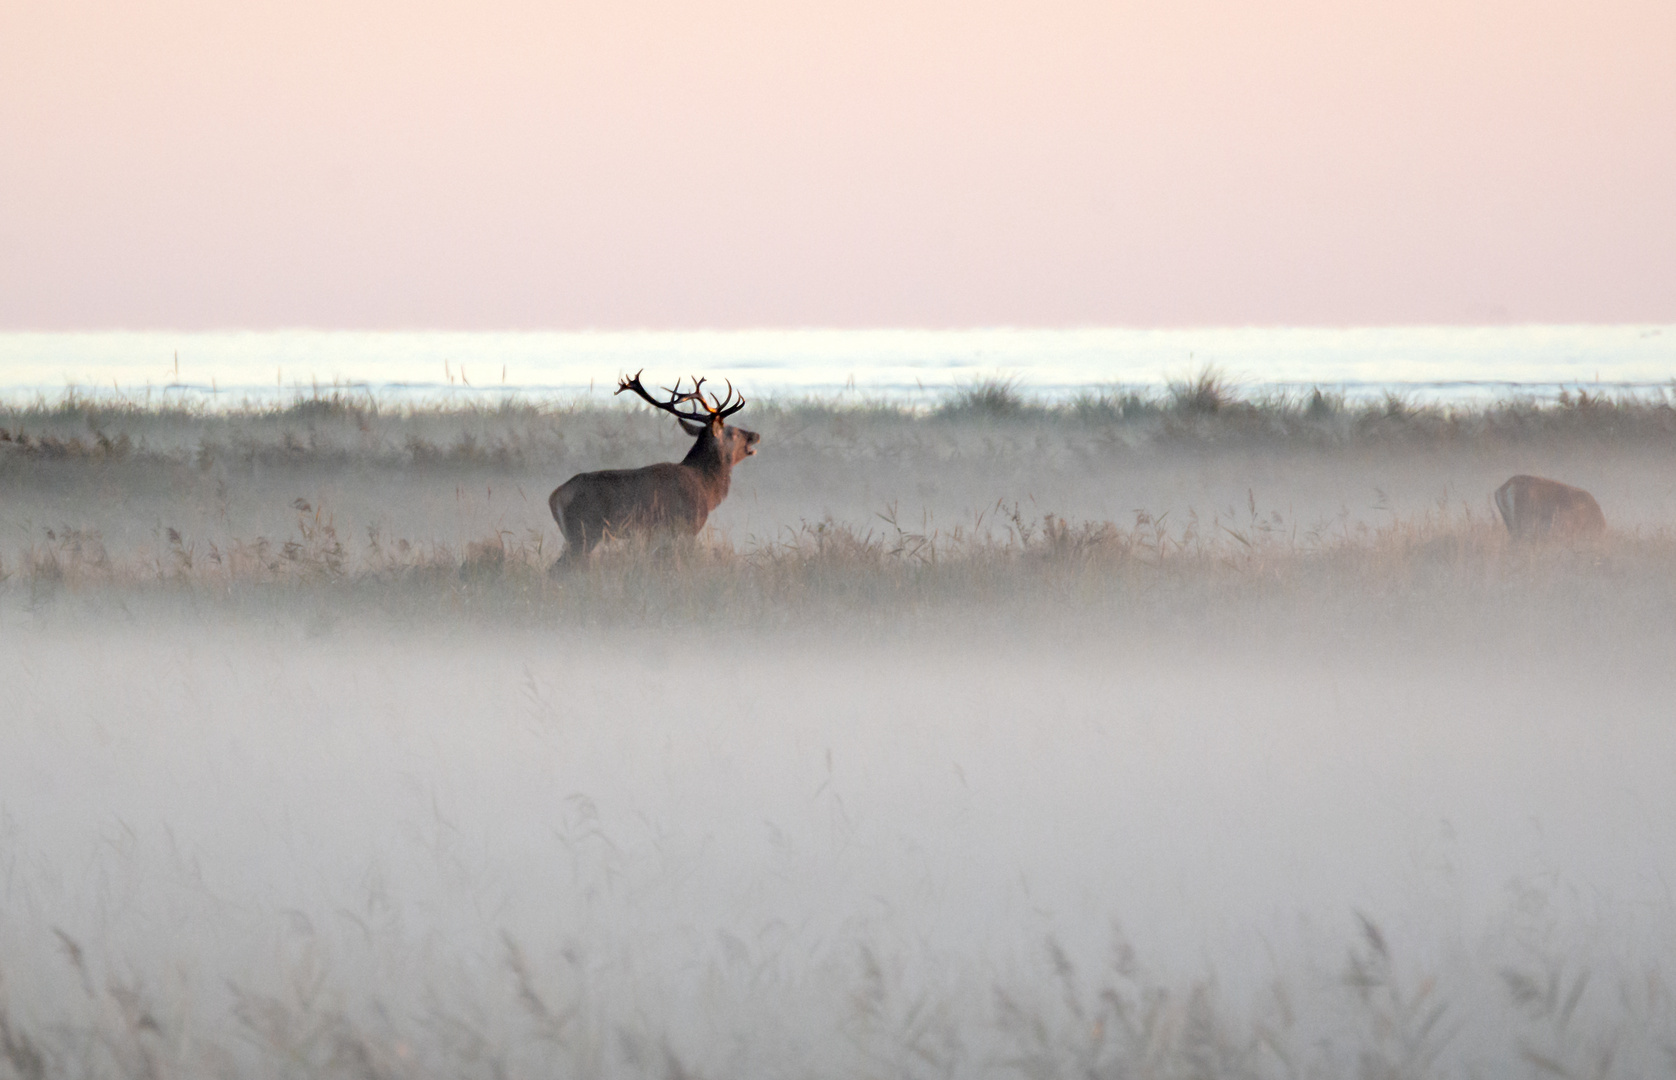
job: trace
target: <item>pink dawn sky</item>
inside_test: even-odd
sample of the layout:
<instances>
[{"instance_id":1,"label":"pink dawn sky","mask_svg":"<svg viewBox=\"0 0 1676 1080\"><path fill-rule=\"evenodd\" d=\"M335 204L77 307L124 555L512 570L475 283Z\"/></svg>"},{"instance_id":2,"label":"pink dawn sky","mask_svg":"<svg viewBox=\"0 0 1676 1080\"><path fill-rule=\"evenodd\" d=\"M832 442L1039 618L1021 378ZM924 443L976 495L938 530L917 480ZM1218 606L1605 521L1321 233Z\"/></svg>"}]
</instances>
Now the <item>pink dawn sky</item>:
<instances>
[{"instance_id":1,"label":"pink dawn sky","mask_svg":"<svg viewBox=\"0 0 1676 1080\"><path fill-rule=\"evenodd\" d=\"M1174 0L1168 3L809 2L315 3L0 0L0 328L608 328L1318 324L1676 321L1676 2Z\"/></svg>"}]
</instances>

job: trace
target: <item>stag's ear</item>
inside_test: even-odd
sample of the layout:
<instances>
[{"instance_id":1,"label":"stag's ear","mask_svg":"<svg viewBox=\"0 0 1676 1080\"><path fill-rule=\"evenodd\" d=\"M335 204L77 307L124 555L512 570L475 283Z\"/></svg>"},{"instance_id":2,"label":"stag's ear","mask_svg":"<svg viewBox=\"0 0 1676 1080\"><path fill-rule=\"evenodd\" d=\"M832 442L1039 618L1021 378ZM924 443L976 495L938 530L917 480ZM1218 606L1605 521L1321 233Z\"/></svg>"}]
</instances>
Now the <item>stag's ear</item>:
<instances>
[{"instance_id":1,"label":"stag's ear","mask_svg":"<svg viewBox=\"0 0 1676 1080\"><path fill-rule=\"evenodd\" d=\"M706 425L690 423L683 419L678 418L678 422L683 430L688 434L696 438L702 435L707 429Z\"/></svg>"}]
</instances>

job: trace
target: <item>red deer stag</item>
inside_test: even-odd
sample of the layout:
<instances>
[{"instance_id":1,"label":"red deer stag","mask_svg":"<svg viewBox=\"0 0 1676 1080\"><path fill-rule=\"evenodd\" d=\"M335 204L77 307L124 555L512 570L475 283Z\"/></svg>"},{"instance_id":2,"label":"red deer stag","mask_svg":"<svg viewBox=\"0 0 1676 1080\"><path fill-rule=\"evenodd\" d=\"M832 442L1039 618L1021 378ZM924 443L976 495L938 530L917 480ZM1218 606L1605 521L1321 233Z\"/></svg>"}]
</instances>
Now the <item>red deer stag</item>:
<instances>
[{"instance_id":1,"label":"red deer stag","mask_svg":"<svg viewBox=\"0 0 1676 1080\"><path fill-rule=\"evenodd\" d=\"M1596 500L1586 491L1557 481L1525 475L1511 477L1494 494L1494 500L1510 534L1515 540L1572 539L1596 536L1606 531L1605 519Z\"/></svg>"},{"instance_id":2,"label":"red deer stag","mask_svg":"<svg viewBox=\"0 0 1676 1080\"><path fill-rule=\"evenodd\" d=\"M670 414L697 440L681 462L655 464L639 468L596 471L576 475L553 491L548 503L568 546L555 567L579 561L606 537L663 533L694 537L729 492L732 467L755 452L760 434L724 423L746 405L743 395L736 399L730 382L726 397L704 396L703 380L695 378L692 392L664 388L669 400L659 401L643 387L639 374L623 378L615 394L630 390L655 408Z\"/></svg>"}]
</instances>

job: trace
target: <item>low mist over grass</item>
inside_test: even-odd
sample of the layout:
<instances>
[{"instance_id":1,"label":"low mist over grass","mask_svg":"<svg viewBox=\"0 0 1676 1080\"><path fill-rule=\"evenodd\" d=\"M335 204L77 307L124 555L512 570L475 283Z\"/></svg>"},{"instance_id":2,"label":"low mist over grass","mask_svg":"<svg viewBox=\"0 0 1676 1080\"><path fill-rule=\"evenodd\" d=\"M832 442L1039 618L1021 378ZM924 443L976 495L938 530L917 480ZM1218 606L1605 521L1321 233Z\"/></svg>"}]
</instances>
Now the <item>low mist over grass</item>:
<instances>
[{"instance_id":1,"label":"low mist over grass","mask_svg":"<svg viewBox=\"0 0 1676 1080\"><path fill-rule=\"evenodd\" d=\"M965 387L934 410L755 402L735 419L764 437L697 542L610 544L587 566L550 572L560 542L545 495L575 471L678 459L689 440L646 411L548 404L403 411L329 394L276 410L173 411L65 400L0 413L0 1076L1311 1077L1653 1076L1676 1062L1676 917L1668 887L1676 857L1676 419L1663 399L1506 402L1477 409L1250 398L1210 371L1152 396L1116 389L1044 406L1004 379ZM1581 484L1599 497L1609 530L1590 544L1510 544L1488 492L1521 471Z\"/></svg>"},{"instance_id":2,"label":"low mist over grass","mask_svg":"<svg viewBox=\"0 0 1676 1080\"><path fill-rule=\"evenodd\" d=\"M1284 399L1251 399L1210 370L1159 393L1094 389L1059 405L1040 405L1006 379L966 387L923 415L888 403L837 406L813 401L753 401L737 421L763 433L763 454L742 466L715 524L738 547L826 518L859 527L894 505L899 520L968 528L998 502L1019 504L1028 516L1129 523L1136 514L1235 513L1249 497L1303 528L1348 516L1371 523L1430 510L1441 499L1485 513L1488 492L1516 471L1552 475L1593 490L1615 524L1676 525L1666 476L1676 442L1676 414L1667 395L1620 400L1571 395L1550 406L1512 400L1481 407L1418 406L1398 400L1352 405L1323 393ZM550 530L545 494L574 472L678 459L688 444L675 426L645 408L531 403L481 408L389 409L368 398L328 393L276 409L158 409L79 398L0 408L0 490L13 544L20 525L96 530L110 552L158 548L167 527L191 539L253 540L293 531L291 506L299 498L323 509L347 543L374 529L383 537L463 546L490 533Z\"/></svg>"}]
</instances>

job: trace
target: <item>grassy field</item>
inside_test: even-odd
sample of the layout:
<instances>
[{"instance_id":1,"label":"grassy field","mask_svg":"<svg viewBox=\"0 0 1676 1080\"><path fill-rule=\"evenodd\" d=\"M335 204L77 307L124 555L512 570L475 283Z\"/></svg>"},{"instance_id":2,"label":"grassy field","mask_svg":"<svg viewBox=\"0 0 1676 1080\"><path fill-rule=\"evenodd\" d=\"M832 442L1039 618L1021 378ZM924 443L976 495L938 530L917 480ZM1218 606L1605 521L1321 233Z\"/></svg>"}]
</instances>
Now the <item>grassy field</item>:
<instances>
[{"instance_id":1,"label":"grassy field","mask_svg":"<svg viewBox=\"0 0 1676 1080\"><path fill-rule=\"evenodd\" d=\"M1208 373L1159 397L1093 392L1062 406L1033 405L1004 381L975 385L924 415L885 404L842 408L817 402L754 403L738 420L763 432L762 453L738 469L732 495L712 519L717 533L734 551L760 551L822 526L967 538L1000 528L999 517L1133 525L1160 521L1178 535L1196 520L1205 534L1244 520L1256 509L1291 536L1310 539L1435 515L1494 517L1488 493L1516 471L1553 476L1592 490L1621 534L1676 526L1676 411L1661 396L1622 401L1579 396L1548 407L1513 401L1480 408L1411 407L1399 401L1352 407L1329 397L1250 401ZM189 551L306 541L298 504L352 555L403 543L466 560L469 545L496 542L556 555L557 534L544 502L549 491L575 472L679 458L688 443L673 425L644 408L512 404L488 410L381 409L375 401L336 396L301 399L289 408L207 412L92 403L74 397L0 409L0 558L67 533L91 535L118 564L174 559L172 535Z\"/></svg>"},{"instance_id":2,"label":"grassy field","mask_svg":"<svg viewBox=\"0 0 1676 1080\"><path fill-rule=\"evenodd\" d=\"M698 544L607 549L589 569L557 574L546 492L577 470L677 458L686 440L639 411L555 407L397 411L343 398L220 414L54 403L0 411L0 1076L1247 1077L1657 1076L1676 1070L1676 833L1676 425L1665 402L1584 400L1468 410L1244 400L1212 377L1147 400L1115 393L1044 408L999 383L973 387L934 412L757 402L739 418L765 435ZM1611 529L1586 546L1510 545L1487 494L1515 471L1553 475L1596 492Z\"/></svg>"}]
</instances>

